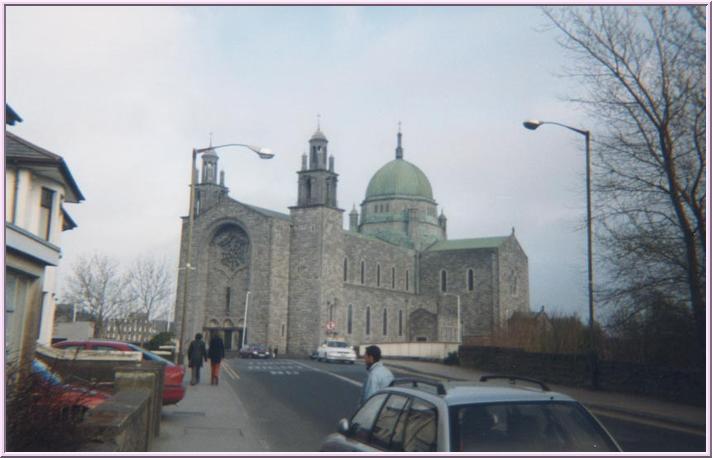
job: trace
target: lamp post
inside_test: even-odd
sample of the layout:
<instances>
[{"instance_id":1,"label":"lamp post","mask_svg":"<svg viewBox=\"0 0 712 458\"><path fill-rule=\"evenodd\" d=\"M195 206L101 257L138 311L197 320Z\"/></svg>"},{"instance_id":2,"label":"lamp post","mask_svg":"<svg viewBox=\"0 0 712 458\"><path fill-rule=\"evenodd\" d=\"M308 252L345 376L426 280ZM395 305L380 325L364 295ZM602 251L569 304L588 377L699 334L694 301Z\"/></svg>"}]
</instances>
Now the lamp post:
<instances>
[{"instance_id":1,"label":"lamp post","mask_svg":"<svg viewBox=\"0 0 712 458\"><path fill-rule=\"evenodd\" d=\"M575 132L584 136L585 140L586 168L586 188L587 210L587 255L588 277L589 326L590 340L590 349L592 361L592 384L594 388L598 386L598 370L596 348L594 330L594 311L593 288L593 269L592 246L592 227L591 204L591 177L590 171L591 167L590 148L590 131L576 128L557 122L533 120L528 120L523 123L524 127L530 130L535 130L540 126L546 124L550 124L559 126Z\"/></svg>"},{"instance_id":2,"label":"lamp post","mask_svg":"<svg viewBox=\"0 0 712 458\"><path fill-rule=\"evenodd\" d=\"M187 302L188 282L189 271L196 269L191 266L192 252L194 217L196 173L196 161L198 155L210 151L232 146L239 147L244 147L254 152L262 159L270 159L275 156L269 149L251 145L231 143L217 146L211 146L204 148L193 148L192 153L191 173L189 207L189 217L186 258L184 269L182 290L183 289L181 310L182 312L179 345L178 364L184 365L184 353Z\"/></svg>"},{"instance_id":3,"label":"lamp post","mask_svg":"<svg viewBox=\"0 0 712 458\"><path fill-rule=\"evenodd\" d=\"M444 296L452 296L456 297L457 301L457 329L458 345L462 345L461 319L461 299L459 294L449 293L443 293Z\"/></svg>"}]
</instances>

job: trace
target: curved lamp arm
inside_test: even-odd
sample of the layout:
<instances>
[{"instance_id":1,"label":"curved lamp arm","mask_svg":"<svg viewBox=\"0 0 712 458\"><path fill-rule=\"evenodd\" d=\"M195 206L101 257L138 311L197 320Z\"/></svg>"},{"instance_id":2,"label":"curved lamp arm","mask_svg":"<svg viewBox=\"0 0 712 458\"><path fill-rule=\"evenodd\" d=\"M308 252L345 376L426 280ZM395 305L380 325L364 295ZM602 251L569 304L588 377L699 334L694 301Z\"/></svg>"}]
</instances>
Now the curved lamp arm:
<instances>
[{"instance_id":1,"label":"curved lamp arm","mask_svg":"<svg viewBox=\"0 0 712 458\"><path fill-rule=\"evenodd\" d=\"M546 124L551 124L559 126L574 131L578 133L586 136L590 135L590 131L580 129L560 123L556 122L535 120L528 120L522 123L524 127L530 130L535 130L540 126Z\"/></svg>"},{"instance_id":2,"label":"curved lamp arm","mask_svg":"<svg viewBox=\"0 0 712 458\"><path fill-rule=\"evenodd\" d=\"M266 148L252 145L231 143L232 144L225 144L216 146L212 146L204 148L195 149L195 153L200 154L212 150L233 146L245 147L256 153L261 159L270 159L274 157L274 155L269 148Z\"/></svg>"}]
</instances>

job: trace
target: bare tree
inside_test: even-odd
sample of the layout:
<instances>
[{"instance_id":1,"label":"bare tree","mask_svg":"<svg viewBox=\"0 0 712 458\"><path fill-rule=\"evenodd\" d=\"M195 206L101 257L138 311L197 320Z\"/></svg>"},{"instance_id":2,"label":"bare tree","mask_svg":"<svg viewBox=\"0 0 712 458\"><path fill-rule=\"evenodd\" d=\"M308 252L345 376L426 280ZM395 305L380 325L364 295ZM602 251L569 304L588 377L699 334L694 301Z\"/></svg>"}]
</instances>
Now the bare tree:
<instances>
[{"instance_id":1,"label":"bare tree","mask_svg":"<svg viewBox=\"0 0 712 458\"><path fill-rule=\"evenodd\" d=\"M103 337L108 319L121 317L127 314L130 301L126 288L127 281L125 276L120 273L118 261L103 254L95 253L89 257L83 255L74 263L67 285L66 300L70 301L76 305L79 309L87 311L95 320L94 337Z\"/></svg>"},{"instance_id":2,"label":"bare tree","mask_svg":"<svg viewBox=\"0 0 712 458\"><path fill-rule=\"evenodd\" d=\"M144 256L136 259L128 273L128 291L135 305L139 308L141 312L146 313L148 319L157 319L167 314L168 302L167 302L173 290L173 280L167 262L154 257Z\"/></svg>"},{"instance_id":3,"label":"bare tree","mask_svg":"<svg viewBox=\"0 0 712 458\"><path fill-rule=\"evenodd\" d=\"M704 356L705 337L706 185L705 8L699 6L555 7L545 9L545 13L561 34L560 43L575 56L569 74L581 82L584 94L573 99L599 121L601 132L595 132L595 187L598 199L596 215L599 240L604 248L603 259L609 269L610 277L606 287L597 292L604 301L627 309L629 317L638 314L648 305L639 299L647 295L664 296L668 302L688 304L694 318L698 348Z\"/></svg>"}]
</instances>

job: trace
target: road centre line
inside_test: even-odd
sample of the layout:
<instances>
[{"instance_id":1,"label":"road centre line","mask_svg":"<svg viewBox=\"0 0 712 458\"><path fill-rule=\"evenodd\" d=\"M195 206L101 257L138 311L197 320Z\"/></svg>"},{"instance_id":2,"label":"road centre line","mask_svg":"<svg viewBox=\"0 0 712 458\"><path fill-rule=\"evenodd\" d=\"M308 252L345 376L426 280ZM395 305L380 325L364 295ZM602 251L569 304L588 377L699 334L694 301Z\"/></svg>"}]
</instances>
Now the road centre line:
<instances>
[{"instance_id":1,"label":"road centre line","mask_svg":"<svg viewBox=\"0 0 712 458\"><path fill-rule=\"evenodd\" d=\"M364 385L361 383L334 373L317 368L304 364L298 361L293 361L294 363L304 367L308 369L327 374L359 387Z\"/></svg>"}]
</instances>

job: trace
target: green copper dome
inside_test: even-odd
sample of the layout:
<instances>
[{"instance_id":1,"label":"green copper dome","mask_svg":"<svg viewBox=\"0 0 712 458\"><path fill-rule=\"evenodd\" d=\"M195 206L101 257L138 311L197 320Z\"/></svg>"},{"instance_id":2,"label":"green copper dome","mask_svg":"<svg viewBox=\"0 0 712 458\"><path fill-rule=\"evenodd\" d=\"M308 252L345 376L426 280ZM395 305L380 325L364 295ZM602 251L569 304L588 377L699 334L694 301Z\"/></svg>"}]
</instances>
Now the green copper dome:
<instances>
[{"instance_id":1,"label":"green copper dome","mask_svg":"<svg viewBox=\"0 0 712 458\"><path fill-rule=\"evenodd\" d=\"M403 159L396 159L389 162L379 169L369 182L366 193L366 200L399 196L421 198L433 201L431 184L425 174L415 165Z\"/></svg>"}]
</instances>

